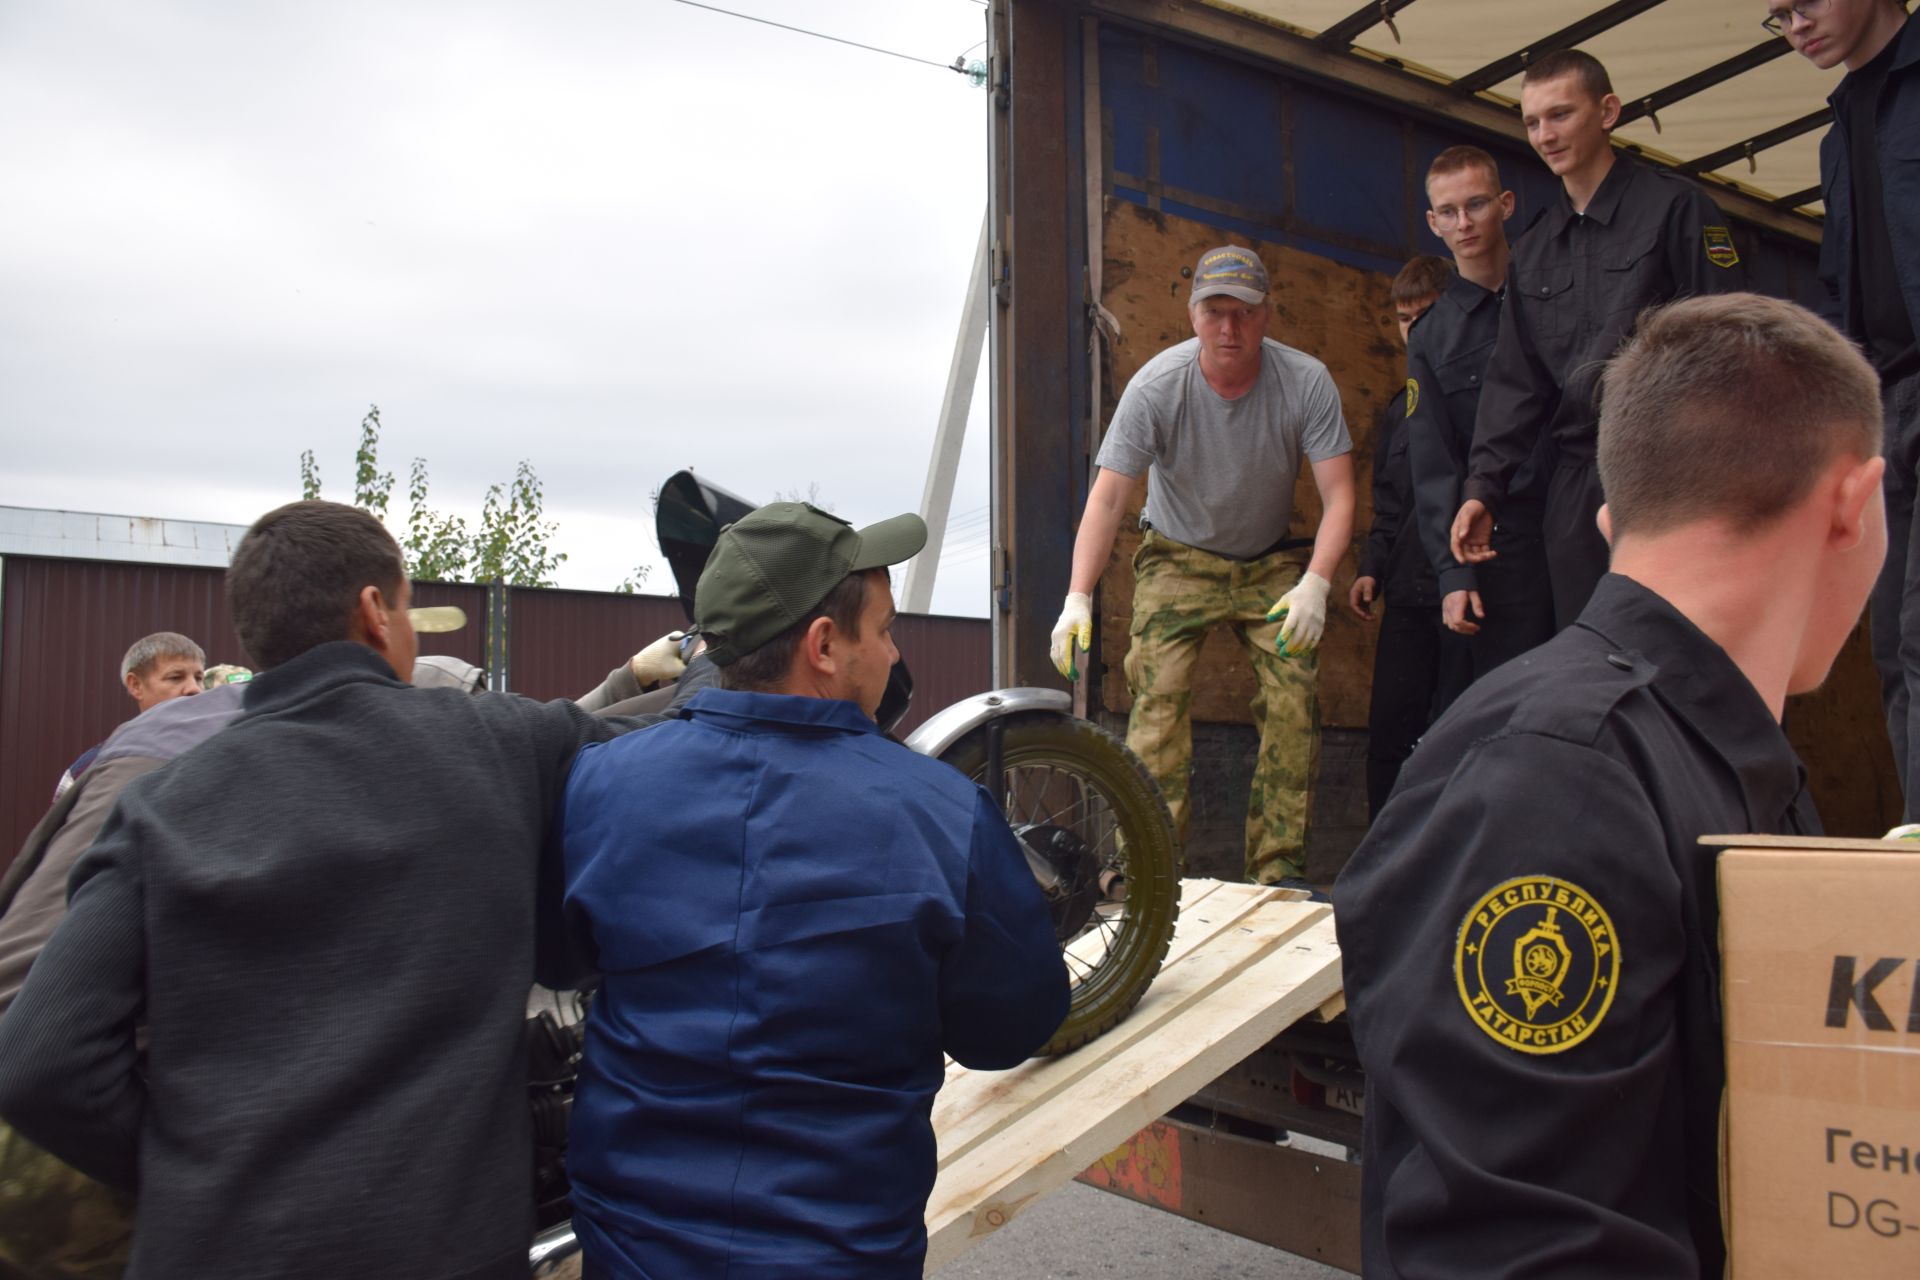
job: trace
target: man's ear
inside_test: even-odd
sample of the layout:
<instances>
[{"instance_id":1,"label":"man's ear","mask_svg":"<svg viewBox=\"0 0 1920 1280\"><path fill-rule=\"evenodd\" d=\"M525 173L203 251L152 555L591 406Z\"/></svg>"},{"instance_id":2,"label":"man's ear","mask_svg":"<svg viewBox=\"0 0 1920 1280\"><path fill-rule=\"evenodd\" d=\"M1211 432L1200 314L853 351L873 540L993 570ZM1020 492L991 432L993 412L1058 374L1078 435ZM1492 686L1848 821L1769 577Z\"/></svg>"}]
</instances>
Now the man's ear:
<instances>
[{"instance_id":1,"label":"man's ear","mask_svg":"<svg viewBox=\"0 0 1920 1280\"><path fill-rule=\"evenodd\" d=\"M1851 550L1862 540L1870 503L1880 496L1885 466L1885 457L1876 456L1856 464L1843 464L1835 494L1829 540L1836 550Z\"/></svg>"},{"instance_id":2,"label":"man's ear","mask_svg":"<svg viewBox=\"0 0 1920 1280\"><path fill-rule=\"evenodd\" d=\"M837 657L834 651L834 643L837 638L837 629L830 617L823 616L815 619L810 623L802 639L800 647L802 658L808 670L818 675L831 676L837 672Z\"/></svg>"},{"instance_id":3,"label":"man's ear","mask_svg":"<svg viewBox=\"0 0 1920 1280\"><path fill-rule=\"evenodd\" d=\"M1440 235L1440 230L1437 224L1436 216L1430 207L1425 214L1426 221L1430 231L1437 239Z\"/></svg>"},{"instance_id":4,"label":"man's ear","mask_svg":"<svg viewBox=\"0 0 1920 1280\"><path fill-rule=\"evenodd\" d=\"M1501 191L1498 201L1501 212L1501 219L1503 223L1511 219L1516 211L1516 196L1511 190Z\"/></svg>"},{"instance_id":5,"label":"man's ear","mask_svg":"<svg viewBox=\"0 0 1920 1280\"><path fill-rule=\"evenodd\" d=\"M1596 525L1602 537L1611 548L1613 541L1613 535L1610 508L1608 504L1603 503L1596 513L1595 519Z\"/></svg>"},{"instance_id":6,"label":"man's ear","mask_svg":"<svg viewBox=\"0 0 1920 1280\"><path fill-rule=\"evenodd\" d=\"M129 671L124 678L124 686L128 695L137 701L140 693L141 678L137 672Z\"/></svg>"},{"instance_id":7,"label":"man's ear","mask_svg":"<svg viewBox=\"0 0 1920 1280\"><path fill-rule=\"evenodd\" d=\"M1617 127L1622 110L1622 100L1614 93L1607 93L1600 101L1602 127L1610 133Z\"/></svg>"},{"instance_id":8,"label":"man's ear","mask_svg":"<svg viewBox=\"0 0 1920 1280\"><path fill-rule=\"evenodd\" d=\"M388 652L391 641L391 609L379 588L370 585L363 587L356 601L349 632L351 638L372 648L383 655Z\"/></svg>"}]
</instances>

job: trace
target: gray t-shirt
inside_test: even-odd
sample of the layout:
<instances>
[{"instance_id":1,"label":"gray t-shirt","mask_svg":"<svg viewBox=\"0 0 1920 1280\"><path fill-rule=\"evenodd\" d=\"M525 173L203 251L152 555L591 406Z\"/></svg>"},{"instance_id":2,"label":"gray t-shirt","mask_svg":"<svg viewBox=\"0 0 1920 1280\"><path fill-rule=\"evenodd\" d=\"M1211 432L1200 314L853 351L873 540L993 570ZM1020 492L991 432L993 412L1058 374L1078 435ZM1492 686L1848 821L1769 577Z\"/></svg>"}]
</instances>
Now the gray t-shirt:
<instances>
[{"instance_id":1,"label":"gray t-shirt","mask_svg":"<svg viewBox=\"0 0 1920 1280\"><path fill-rule=\"evenodd\" d=\"M1321 361L1271 339L1264 339L1261 371L1255 384L1237 400L1224 399L1208 385L1200 367L1198 338L1175 345L1151 359L1126 386L1096 460L1098 466L1132 477L1150 470L1145 519L1171 539L1239 560L1259 554L1286 536L1301 457L1315 463L1350 452L1352 444L1332 377Z\"/></svg>"}]
</instances>

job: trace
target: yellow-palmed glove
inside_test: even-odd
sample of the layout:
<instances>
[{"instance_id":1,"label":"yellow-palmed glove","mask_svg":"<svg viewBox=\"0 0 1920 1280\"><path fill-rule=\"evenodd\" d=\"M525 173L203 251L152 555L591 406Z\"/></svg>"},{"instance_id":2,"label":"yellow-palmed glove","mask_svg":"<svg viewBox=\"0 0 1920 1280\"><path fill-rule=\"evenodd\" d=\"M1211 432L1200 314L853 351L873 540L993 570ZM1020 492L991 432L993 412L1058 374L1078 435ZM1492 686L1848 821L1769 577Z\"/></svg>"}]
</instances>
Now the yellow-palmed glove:
<instances>
[{"instance_id":1,"label":"yellow-palmed glove","mask_svg":"<svg viewBox=\"0 0 1920 1280\"><path fill-rule=\"evenodd\" d=\"M1066 597L1061 615L1051 634L1050 655L1053 663L1062 676L1071 681L1079 679L1075 651L1085 652L1090 649L1091 631L1091 603L1089 594L1071 591Z\"/></svg>"},{"instance_id":2,"label":"yellow-palmed glove","mask_svg":"<svg viewBox=\"0 0 1920 1280\"><path fill-rule=\"evenodd\" d=\"M680 659L679 648L685 632L672 631L646 646L629 660L629 668L635 679L643 686L676 679L685 669L686 663Z\"/></svg>"},{"instance_id":3,"label":"yellow-palmed glove","mask_svg":"<svg viewBox=\"0 0 1920 1280\"><path fill-rule=\"evenodd\" d=\"M1269 622L1285 618L1276 640L1276 651L1284 658L1303 657L1317 647L1323 633L1330 585L1329 581L1310 571L1304 574L1297 586L1281 597L1268 611L1267 618Z\"/></svg>"}]
</instances>

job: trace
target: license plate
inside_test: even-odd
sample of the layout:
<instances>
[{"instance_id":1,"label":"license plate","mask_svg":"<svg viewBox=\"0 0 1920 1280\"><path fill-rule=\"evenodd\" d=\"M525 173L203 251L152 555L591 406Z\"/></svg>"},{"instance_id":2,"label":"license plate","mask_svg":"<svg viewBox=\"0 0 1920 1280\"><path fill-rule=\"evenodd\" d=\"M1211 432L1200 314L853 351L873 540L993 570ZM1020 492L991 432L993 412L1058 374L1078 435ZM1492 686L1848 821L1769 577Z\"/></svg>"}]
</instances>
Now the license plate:
<instances>
[{"instance_id":1,"label":"license plate","mask_svg":"<svg viewBox=\"0 0 1920 1280\"><path fill-rule=\"evenodd\" d=\"M1325 1092L1325 1102L1327 1106L1358 1116L1364 1116L1364 1091L1337 1087L1328 1087Z\"/></svg>"}]
</instances>

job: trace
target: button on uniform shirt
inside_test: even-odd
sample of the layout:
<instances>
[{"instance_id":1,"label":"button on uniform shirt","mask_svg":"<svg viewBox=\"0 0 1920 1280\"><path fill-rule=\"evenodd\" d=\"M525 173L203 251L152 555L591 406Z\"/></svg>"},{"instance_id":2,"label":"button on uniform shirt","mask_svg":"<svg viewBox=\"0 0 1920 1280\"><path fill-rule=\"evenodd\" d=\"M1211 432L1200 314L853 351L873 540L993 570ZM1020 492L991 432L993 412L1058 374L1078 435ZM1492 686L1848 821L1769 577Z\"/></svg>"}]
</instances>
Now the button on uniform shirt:
<instances>
[{"instance_id":1,"label":"button on uniform shirt","mask_svg":"<svg viewBox=\"0 0 1920 1280\"><path fill-rule=\"evenodd\" d=\"M1631 332L1641 309L1687 296L1742 290L1747 282L1725 218L1707 197L1688 182L1619 155L1582 214L1575 212L1564 191L1534 219L1514 246L1495 350L1484 376L1464 497L1479 500L1497 515L1544 430L1564 458L1590 462L1596 453L1598 379L1601 368Z\"/></svg>"},{"instance_id":2,"label":"button on uniform shirt","mask_svg":"<svg viewBox=\"0 0 1920 1280\"><path fill-rule=\"evenodd\" d=\"M1605 577L1575 626L1475 683L1435 725L1404 768L1400 785L1333 890L1351 1025L1367 1081L1362 1220L1363 1274L1372 1280L1492 1276L1697 1277L1722 1273L1717 1168L1719 1102L1723 1085L1714 858L1696 839L1717 832L1817 834L1801 765L1764 701L1727 654L1661 597L1624 576Z\"/></svg>"},{"instance_id":3,"label":"button on uniform shirt","mask_svg":"<svg viewBox=\"0 0 1920 1280\"><path fill-rule=\"evenodd\" d=\"M1008 826L983 790L952 768L892 742L850 701L706 689L685 706L685 718L631 738L646 749L584 752L569 783L563 820L568 911L604 979L591 1007L568 1152L579 1230L589 1264L618 1277L920 1277L925 1251L924 1207L936 1173L930 1107L944 1076L943 1050L970 1067L1010 1068L1042 1046L1066 1014L1066 969L1039 889Z\"/></svg>"}]
</instances>

